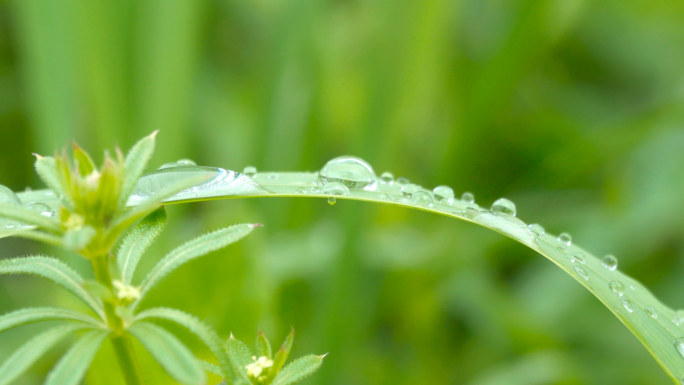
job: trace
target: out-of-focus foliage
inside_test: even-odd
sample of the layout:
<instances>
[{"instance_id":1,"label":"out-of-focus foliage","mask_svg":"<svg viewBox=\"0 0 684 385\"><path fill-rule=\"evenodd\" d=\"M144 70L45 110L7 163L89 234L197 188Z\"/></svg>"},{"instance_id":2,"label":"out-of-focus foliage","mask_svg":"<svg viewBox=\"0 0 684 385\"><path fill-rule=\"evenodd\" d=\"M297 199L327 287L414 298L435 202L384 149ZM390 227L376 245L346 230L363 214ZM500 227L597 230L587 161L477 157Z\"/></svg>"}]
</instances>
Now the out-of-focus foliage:
<instances>
[{"instance_id":1,"label":"out-of-focus foliage","mask_svg":"<svg viewBox=\"0 0 684 385\"><path fill-rule=\"evenodd\" d=\"M483 206L503 195L516 201L521 219L542 223L552 232L570 231L579 244L597 254L612 253L619 257L621 269L642 282L670 307L684 308L684 215L684 49L684 5L675 2L434 0L420 1L199 1L165 0L81 2L0 1L0 182L16 190L25 186L40 187L31 167L31 152L48 153L75 138L94 154L117 143L124 148L155 129L161 129L153 165L188 157L201 164L240 169L249 164L269 170L314 170L336 155L355 154L369 161L379 173L387 169L427 186L441 184L472 191ZM332 352L310 384L647 384L669 382L650 355L608 311L569 277L533 252L484 229L402 209L345 201L331 207L322 200L221 201L169 208L169 229L141 264L141 271L152 266L181 238L236 222L264 222L265 230L225 252L218 252L169 276L149 297L149 306L162 303L190 311L226 334L255 335L259 326L277 339L295 325L299 342L294 352ZM0 280L0 308L4 312L31 304L76 306L65 292L47 291L48 285L28 277ZM87 385L122 384L109 347L96 357ZM28 241L2 240L2 258L37 251ZM0 358L7 357L34 328L3 335ZM141 356L150 384L173 384L149 356ZM53 359L35 367L25 383L39 383L61 350L55 349ZM200 352L203 346L187 334L187 340Z\"/></svg>"}]
</instances>

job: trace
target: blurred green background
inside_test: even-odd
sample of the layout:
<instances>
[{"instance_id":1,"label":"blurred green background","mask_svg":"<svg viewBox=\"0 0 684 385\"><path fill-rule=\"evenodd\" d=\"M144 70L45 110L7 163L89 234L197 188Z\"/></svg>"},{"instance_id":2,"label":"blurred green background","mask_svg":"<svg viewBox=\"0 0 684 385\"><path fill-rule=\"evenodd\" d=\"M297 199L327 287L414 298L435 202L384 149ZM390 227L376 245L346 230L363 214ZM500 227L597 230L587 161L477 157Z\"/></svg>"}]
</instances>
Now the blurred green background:
<instances>
[{"instance_id":1,"label":"blurred green background","mask_svg":"<svg viewBox=\"0 0 684 385\"><path fill-rule=\"evenodd\" d=\"M516 201L521 220L542 223L551 232L571 231L577 243L599 255L617 254L621 269L640 280L671 308L684 306L684 3L647 1L443 0L401 1L390 0L62 1L17 0L0 2L0 182L16 190L42 187L32 169L32 152L49 153L76 140L95 154L119 144L124 149L153 130L161 130L152 167L180 158L238 170L249 164L263 170L316 170L335 155L352 154L368 160L378 173L388 170L425 186L448 184L459 192L472 191L483 207L502 195ZM499 234L454 220L399 208L343 201L331 208L324 200L266 199L217 201L169 207L170 226L142 265L144 270L179 242L208 230L238 222L262 222L267 226L238 244L194 262L168 277L146 303L179 307L201 317L221 332L251 341L259 328L280 341L292 325L297 331L295 354L331 352L323 367L307 384L664 384L670 381L637 340L590 294L550 262ZM33 277L1 277L0 311L52 303L79 306L67 293ZM123 384L108 345L97 357L85 384ZM57 254L87 273L87 265L73 256L23 240L2 240L0 257L42 252ZM0 359L6 357L36 326L1 335ZM62 350L56 349L20 383L39 384ZM141 353L150 384L174 384L150 357ZM188 334L182 334L202 357L209 353Z\"/></svg>"}]
</instances>

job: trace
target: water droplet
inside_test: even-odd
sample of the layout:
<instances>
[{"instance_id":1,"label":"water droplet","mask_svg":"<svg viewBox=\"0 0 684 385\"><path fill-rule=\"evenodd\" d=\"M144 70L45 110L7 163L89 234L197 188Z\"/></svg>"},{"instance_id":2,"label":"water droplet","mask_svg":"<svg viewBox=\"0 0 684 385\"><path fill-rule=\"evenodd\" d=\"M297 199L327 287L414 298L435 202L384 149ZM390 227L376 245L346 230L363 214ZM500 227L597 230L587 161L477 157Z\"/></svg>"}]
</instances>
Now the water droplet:
<instances>
[{"instance_id":1,"label":"water droplet","mask_svg":"<svg viewBox=\"0 0 684 385\"><path fill-rule=\"evenodd\" d=\"M582 267L580 266L575 266L574 269L576 273L586 280L589 280L589 275L587 271Z\"/></svg>"},{"instance_id":2,"label":"water droplet","mask_svg":"<svg viewBox=\"0 0 684 385\"><path fill-rule=\"evenodd\" d=\"M654 307L650 306L646 306L644 310L651 318L656 319L658 318L658 315Z\"/></svg>"},{"instance_id":3,"label":"water droplet","mask_svg":"<svg viewBox=\"0 0 684 385\"><path fill-rule=\"evenodd\" d=\"M404 177L400 177L396 179L396 182L401 185L405 185L410 183L410 180L408 178Z\"/></svg>"},{"instance_id":4,"label":"water droplet","mask_svg":"<svg viewBox=\"0 0 684 385\"><path fill-rule=\"evenodd\" d=\"M48 217L52 217L56 214L54 212L50 207L45 204L41 203L33 203L26 206L29 208L34 211L39 213L43 216Z\"/></svg>"},{"instance_id":5,"label":"water droplet","mask_svg":"<svg viewBox=\"0 0 684 385\"><path fill-rule=\"evenodd\" d=\"M331 160L323 167L319 173L319 182L322 184L333 182L343 183L348 189L356 189L361 188L372 191L376 189L377 183L375 174L371 166L363 160L359 158L350 156L341 156Z\"/></svg>"},{"instance_id":6,"label":"water droplet","mask_svg":"<svg viewBox=\"0 0 684 385\"><path fill-rule=\"evenodd\" d=\"M257 173L257 168L253 166L246 166L241 173L251 178L255 177Z\"/></svg>"},{"instance_id":7,"label":"water droplet","mask_svg":"<svg viewBox=\"0 0 684 385\"><path fill-rule=\"evenodd\" d=\"M616 257L613 255L609 254L604 256L601 260L604 267L609 270L612 271L616 270L618 266L618 261Z\"/></svg>"},{"instance_id":8,"label":"water droplet","mask_svg":"<svg viewBox=\"0 0 684 385\"><path fill-rule=\"evenodd\" d=\"M625 309L626 310L631 313L634 311L633 305L631 302L631 301L625 299L625 300L620 301Z\"/></svg>"},{"instance_id":9,"label":"water droplet","mask_svg":"<svg viewBox=\"0 0 684 385\"><path fill-rule=\"evenodd\" d=\"M179 165L175 162L168 162L170 163L165 163L161 165L158 169L159 170L171 168L178 167Z\"/></svg>"},{"instance_id":10,"label":"water droplet","mask_svg":"<svg viewBox=\"0 0 684 385\"><path fill-rule=\"evenodd\" d=\"M465 203L469 204L473 204L475 202L475 198L473 193L469 192L464 192L461 196L461 200Z\"/></svg>"},{"instance_id":11,"label":"water droplet","mask_svg":"<svg viewBox=\"0 0 684 385\"><path fill-rule=\"evenodd\" d=\"M21 202L17 195L10 189L4 185L0 185L0 203L9 204L21 204Z\"/></svg>"},{"instance_id":12,"label":"water droplet","mask_svg":"<svg viewBox=\"0 0 684 385\"><path fill-rule=\"evenodd\" d=\"M394 182L394 175L390 172L383 172L380 177L380 181L383 183L388 184L390 184Z\"/></svg>"},{"instance_id":13,"label":"water droplet","mask_svg":"<svg viewBox=\"0 0 684 385\"><path fill-rule=\"evenodd\" d=\"M434 188L433 191L434 197L438 202L442 202L448 204L452 204L454 200L454 193L453 189L447 186L441 185Z\"/></svg>"},{"instance_id":14,"label":"water droplet","mask_svg":"<svg viewBox=\"0 0 684 385\"><path fill-rule=\"evenodd\" d=\"M334 195L345 196L349 195L350 191L347 186L341 183L337 182L328 182L321 187L321 193L328 195Z\"/></svg>"},{"instance_id":15,"label":"water droplet","mask_svg":"<svg viewBox=\"0 0 684 385\"><path fill-rule=\"evenodd\" d=\"M432 195L428 192L423 190L418 190L420 191L415 192L412 197L412 202L418 205L422 206L431 207L433 206L433 202L434 200Z\"/></svg>"},{"instance_id":16,"label":"water droplet","mask_svg":"<svg viewBox=\"0 0 684 385\"><path fill-rule=\"evenodd\" d=\"M618 281L613 281L609 283L609 287L612 292L616 295L619 296L623 296L624 294L624 286L622 282Z\"/></svg>"},{"instance_id":17,"label":"water droplet","mask_svg":"<svg viewBox=\"0 0 684 385\"><path fill-rule=\"evenodd\" d=\"M683 323L684 323L684 310L677 310L675 312L672 320L675 325L678 326Z\"/></svg>"},{"instance_id":18,"label":"water droplet","mask_svg":"<svg viewBox=\"0 0 684 385\"><path fill-rule=\"evenodd\" d=\"M336 202L336 198L334 197L329 197L327 200L328 204L330 205L334 205Z\"/></svg>"},{"instance_id":19,"label":"water droplet","mask_svg":"<svg viewBox=\"0 0 684 385\"><path fill-rule=\"evenodd\" d=\"M675 348L682 358L684 358L684 338L679 338L674 341Z\"/></svg>"},{"instance_id":20,"label":"water droplet","mask_svg":"<svg viewBox=\"0 0 684 385\"><path fill-rule=\"evenodd\" d=\"M406 184L401 187L401 191L402 195L408 198L412 197L415 193L421 190L421 188L419 185L408 183L410 184Z\"/></svg>"},{"instance_id":21,"label":"water droplet","mask_svg":"<svg viewBox=\"0 0 684 385\"><path fill-rule=\"evenodd\" d=\"M535 238L539 238L544 236L545 232L545 231L544 227L539 224L533 223L535 224L532 224L528 225L528 229L534 234Z\"/></svg>"},{"instance_id":22,"label":"water droplet","mask_svg":"<svg viewBox=\"0 0 684 385\"><path fill-rule=\"evenodd\" d=\"M572 238L570 234L563 232L565 233L561 233L557 238L557 241L561 243L561 245L567 247L571 246L572 242Z\"/></svg>"},{"instance_id":23,"label":"water droplet","mask_svg":"<svg viewBox=\"0 0 684 385\"><path fill-rule=\"evenodd\" d=\"M176 165L179 166L196 166L197 164L193 160L189 159L181 159L176 161Z\"/></svg>"},{"instance_id":24,"label":"water droplet","mask_svg":"<svg viewBox=\"0 0 684 385\"><path fill-rule=\"evenodd\" d=\"M585 262L582 253L575 253L570 259L571 263L576 264L584 264Z\"/></svg>"},{"instance_id":25,"label":"water droplet","mask_svg":"<svg viewBox=\"0 0 684 385\"><path fill-rule=\"evenodd\" d=\"M501 215L505 215L516 216L516 208L515 204L511 201L505 198L500 198L493 203L490 209L494 214Z\"/></svg>"},{"instance_id":26,"label":"water droplet","mask_svg":"<svg viewBox=\"0 0 684 385\"><path fill-rule=\"evenodd\" d=\"M320 188L316 186L312 186L309 191L313 194L317 194L321 193L321 192Z\"/></svg>"}]
</instances>

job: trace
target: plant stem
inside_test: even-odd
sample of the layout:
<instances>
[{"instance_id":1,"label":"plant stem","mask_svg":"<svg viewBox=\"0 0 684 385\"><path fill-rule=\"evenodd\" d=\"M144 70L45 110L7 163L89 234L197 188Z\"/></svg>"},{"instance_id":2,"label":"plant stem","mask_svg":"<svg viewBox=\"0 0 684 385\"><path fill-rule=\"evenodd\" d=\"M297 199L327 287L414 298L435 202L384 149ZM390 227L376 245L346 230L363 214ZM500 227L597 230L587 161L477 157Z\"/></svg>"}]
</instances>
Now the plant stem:
<instances>
[{"instance_id":1,"label":"plant stem","mask_svg":"<svg viewBox=\"0 0 684 385\"><path fill-rule=\"evenodd\" d=\"M108 326L112 331L111 341L118 361L127 385L139 385L143 384L141 372L136 360L132 345L126 334L122 319L116 313L114 305L108 301L104 301L104 308ZM103 255L91 259L92 266L96 280L112 291L113 287L107 256Z\"/></svg>"}]
</instances>

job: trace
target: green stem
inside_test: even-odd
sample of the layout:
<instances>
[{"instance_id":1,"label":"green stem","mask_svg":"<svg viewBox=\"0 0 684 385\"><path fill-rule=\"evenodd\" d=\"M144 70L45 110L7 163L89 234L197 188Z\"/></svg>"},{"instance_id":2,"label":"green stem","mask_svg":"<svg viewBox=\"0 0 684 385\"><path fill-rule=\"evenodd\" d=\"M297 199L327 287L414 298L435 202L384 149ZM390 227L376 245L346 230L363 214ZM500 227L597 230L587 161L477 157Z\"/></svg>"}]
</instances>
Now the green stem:
<instances>
[{"instance_id":1,"label":"green stem","mask_svg":"<svg viewBox=\"0 0 684 385\"><path fill-rule=\"evenodd\" d=\"M128 337L125 333L125 329L123 325L123 321L116 313L114 305L108 301L104 301L104 308L108 326L112 331L111 341L118 361L127 385L139 385L143 384L141 372L136 360L133 348ZM95 277L97 281L109 289L113 291L112 279L106 255L92 258L91 261Z\"/></svg>"}]
</instances>

